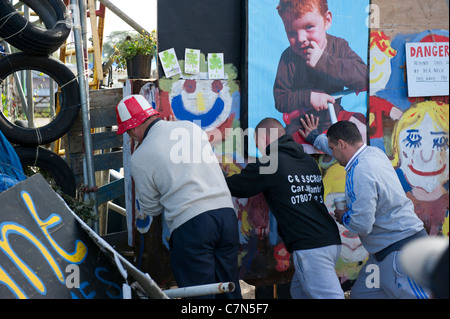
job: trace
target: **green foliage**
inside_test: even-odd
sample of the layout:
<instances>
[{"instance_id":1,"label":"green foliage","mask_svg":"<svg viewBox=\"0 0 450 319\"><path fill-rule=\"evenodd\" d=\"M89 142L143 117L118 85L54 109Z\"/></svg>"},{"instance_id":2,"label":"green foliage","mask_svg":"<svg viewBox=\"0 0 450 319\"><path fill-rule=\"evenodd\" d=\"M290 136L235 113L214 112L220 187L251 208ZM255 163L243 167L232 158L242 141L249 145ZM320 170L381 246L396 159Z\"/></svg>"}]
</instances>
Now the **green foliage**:
<instances>
[{"instance_id":1,"label":"green foliage","mask_svg":"<svg viewBox=\"0 0 450 319\"><path fill-rule=\"evenodd\" d=\"M148 55L155 56L157 51L157 38L156 31L154 30L149 34L144 35L140 34L137 34L133 36L128 36L125 40L114 46L116 51L116 56L115 60L118 64L118 69L126 69L127 61L131 59L137 55Z\"/></svg>"}]
</instances>

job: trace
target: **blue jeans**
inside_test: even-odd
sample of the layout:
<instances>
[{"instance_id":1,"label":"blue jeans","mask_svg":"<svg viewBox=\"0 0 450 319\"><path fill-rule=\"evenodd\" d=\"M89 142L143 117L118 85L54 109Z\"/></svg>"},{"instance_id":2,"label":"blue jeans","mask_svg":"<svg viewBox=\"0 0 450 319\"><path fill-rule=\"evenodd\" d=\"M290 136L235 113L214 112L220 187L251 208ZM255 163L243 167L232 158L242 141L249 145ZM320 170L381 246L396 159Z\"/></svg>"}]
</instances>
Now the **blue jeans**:
<instances>
[{"instance_id":1,"label":"blue jeans","mask_svg":"<svg viewBox=\"0 0 450 319\"><path fill-rule=\"evenodd\" d=\"M238 299L242 298L238 277L238 256L239 246L238 223L234 209L230 208L225 208L205 212L195 217L183 224L172 232L170 240L170 250L171 264L177 283L179 287L186 287L207 284L225 282L233 282L235 285L235 292L215 295L200 296L201 299L218 298L223 298Z\"/></svg>"},{"instance_id":2,"label":"blue jeans","mask_svg":"<svg viewBox=\"0 0 450 319\"><path fill-rule=\"evenodd\" d=\"M335 270L336 263L340 255L341 245L331 245L323 247L311 249L299 250L294 251L292 255L295 268L295 272L291 284L291 297L294 299L344 299L344 293L341 287L340 282Z\"/></svg>"}]
</instances>

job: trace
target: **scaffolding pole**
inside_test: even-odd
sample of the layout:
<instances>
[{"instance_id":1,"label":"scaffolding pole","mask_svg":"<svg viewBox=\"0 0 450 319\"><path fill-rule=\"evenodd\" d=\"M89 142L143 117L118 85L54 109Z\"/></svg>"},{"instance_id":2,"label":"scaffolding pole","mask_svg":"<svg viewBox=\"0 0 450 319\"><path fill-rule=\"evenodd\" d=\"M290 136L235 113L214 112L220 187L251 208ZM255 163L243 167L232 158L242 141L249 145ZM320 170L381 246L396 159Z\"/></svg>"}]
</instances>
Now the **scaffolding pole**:
<instances>
[{"instance_id":1,"label":"scaffolding pole","mask_svg":"<svg viewBox=\"0 0 450 319\"><path fill-rule=\"evenodd\" d=\"M73 21L73 28L75 43L78 79L80 91L81 110L84 145L87 174L87 184L89 189L93 190L96 185L95 176L91 130L89 108L88 87L84 59L83 40L81 32L81 22L82 20L81 15L86 13L84 6L84 2L80 7L80 2L85 0L70 0L70 6L72 11ZM93 208L95 216L98 217L98 210L96 202L96 195L94 191L89 192L89 196L94 202ZM93 224L93 229L97 234L99 231L98 218L96 218Z\"/></svg>"},{"instance_id":2,"label":"scaffolding pole","mask_svg":"<svg viewBox=\"0 0 450 319\"><path fill-rule=\"evenodd\" d=\"M128 16L110 1L108 0L100 0L98 1L104 5L104 6L110 10L120 18L134 29L141 34L147 35L150 34L150 33Z\"/></svg>"},{"instance_id":3,"label":"scaffolding pole","mask_svg":"<svg viewBox=\"0 0 450 319\"><path fill-rule=\"evenodd\" d=\"M182 288L178 288L162 291L170 298L185 298L203 296L213 294L220 294L229 292L233 292L235 288L234 282L226 282L224 283L218 283L186 287Z\"/></svg>"}]
</instances>

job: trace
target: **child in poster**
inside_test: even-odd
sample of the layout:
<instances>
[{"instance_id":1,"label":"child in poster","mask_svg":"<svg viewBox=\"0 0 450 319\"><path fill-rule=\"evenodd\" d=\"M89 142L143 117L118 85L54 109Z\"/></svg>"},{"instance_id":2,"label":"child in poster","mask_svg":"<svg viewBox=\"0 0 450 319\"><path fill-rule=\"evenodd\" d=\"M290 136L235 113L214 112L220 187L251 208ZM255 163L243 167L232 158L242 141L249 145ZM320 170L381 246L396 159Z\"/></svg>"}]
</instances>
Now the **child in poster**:
<instances>
[{"instance_id":1,"label":"child in poster","mask_svg":"<svg viewBox=\"0 0 450 319\"><path fill-rule=\"evenodd\" d=\"M331 124L328 108L328 103L333 103L338 119L348 119L353 118L365 125L365 116L358 113L349 113L344 116L339 114L343 109L340 103L340 99L335 99L331 94L343 91L346 88L357 92L366 90L368 85L368 68L361 58L350 47L347 41L326 32L331 26L333 17L328 8L327 0L280 0L277 10L283 22L290 46L283 53L280 59L273 89L276 109L283 113L290 113L299 109L300 116L307 114L313 114L320 117L320 123L319 131L323 133ZM295 134L301 126L299 120L293 120L287 127L287 132L293 135L298 142L304 143L299 135Z\"/></svg>"}]
</instances>

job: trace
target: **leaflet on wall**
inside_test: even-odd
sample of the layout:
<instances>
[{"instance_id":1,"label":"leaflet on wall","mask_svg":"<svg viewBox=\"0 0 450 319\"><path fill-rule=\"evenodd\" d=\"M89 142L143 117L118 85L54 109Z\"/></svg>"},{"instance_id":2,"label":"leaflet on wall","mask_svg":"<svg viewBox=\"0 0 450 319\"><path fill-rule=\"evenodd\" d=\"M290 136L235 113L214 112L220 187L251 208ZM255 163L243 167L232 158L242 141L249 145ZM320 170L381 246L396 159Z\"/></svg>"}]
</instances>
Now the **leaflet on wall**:
<instances>
[{"instance_id":1,"label":"leaflet on wall","mask_svg":"<svg viewBox=\"0 0 450 319\"><path fill-rule=\"evenodd\" d=\"M406 62L407 70L408 92L408 97L437 96L445 96L449 95L449 42L432 42L428 43L406 43Z\"/></svg>"},{"instance_id":2,"label":"leaflet on wall","mask_svg":"<svg viewBox=\"0 0 450 319\"><path fill-rule=\"evenodd\" d=\"M223 79L225 78L224 65L224 54L222 53L208 53L208 73L209 79Z\"/></svg>"},{"instance_id":3,"label":"leaflet on wall","mask_svg":"<svg viewBox=\"0 0 450 319\"><path fill-rule=\"evenodd\" d=\"M188 48L186 48L185 51L185 68L184 72L187 74L198 74L200 71L200 50Z\"/></svg>"},{"instance_id":4,"label":"leaflet on wall","mask_svg":"<svg viewBox=\"0 0 450 319\"><path fill-rule=\"evenodd\" d=\"M174 47L170 49L166 50L159 53L159 55L164 72L166 77L169 78L181 73L181 71L176 54Z\"/></svg>"}]
</instances>

